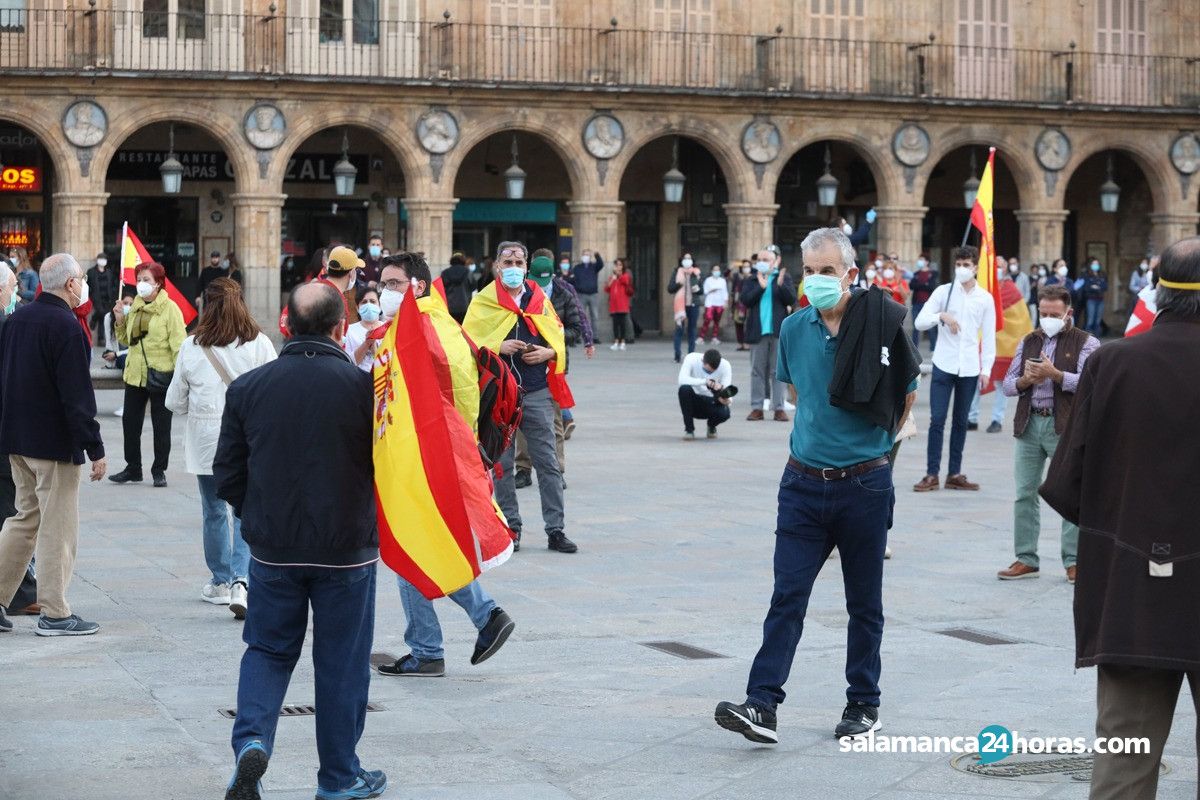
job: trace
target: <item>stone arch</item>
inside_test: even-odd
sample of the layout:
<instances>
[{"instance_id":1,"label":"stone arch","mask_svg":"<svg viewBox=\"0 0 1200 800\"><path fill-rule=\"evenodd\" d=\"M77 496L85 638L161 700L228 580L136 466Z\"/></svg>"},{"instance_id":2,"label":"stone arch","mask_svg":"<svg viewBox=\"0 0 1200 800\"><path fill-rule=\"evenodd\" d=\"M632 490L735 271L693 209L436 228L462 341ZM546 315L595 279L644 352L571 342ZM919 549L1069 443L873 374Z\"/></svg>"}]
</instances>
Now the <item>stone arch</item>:
<instances>
[{"instance_id":1,"label":"stone arch","mask_svg":"<svg viewBox=\"0 0 1200 800\"><path fill-rule=\"evenodd\" d=\"M538 137L547 143L563 165L571 185L571 199L594 199L598 193L598 180L586 168L595 161L583 148L579 137L566 134L562 126L554 125L524 115L498 118L490 115L486 120L466 118L460 120L460 140L446 156L440 183L447 196L452 196L459 169L472 150L495 134L507 132L519 132ZM585 117L581 117L577 128L581 131Z\"/></svg>"},{"instance_id":2,"label":"stone arch","mask_svg":"<svg viewBox=\"0 0 1200 800\"><path fill-rule=\"evenodd\" d=\"M411 126L380 113L371 114L359 107L348 108L339 113L328 115L304 114L299 106L284 109L290 125L294 123L295 127L290 129L284 142L273 155L267 179L270 185L281 189L289 161L306 141L314 135L323 131L349 126L364 129L376 135L396 159L406 182L406 192L413 193L411 186L426 173L421 169L423 151L419 149Z\"/></svg>"},{"instance_id":3,"label":"stone arch","mask_svg":"<svg viewBox=\"0 0 1200 800\"><path fill-rule=\"evenodd\" d=\"M924 196L933 172L943 159L962 147L974 146L985 147L996 146L998 156L1012 174L1018 195L1018 206L1023 209L1036 208L1046 205L1036 200L1044 195L1043 170L1035 163L1033 152L1036 133L1022 129L1005 140L997 141L994 129L971 125L929 132L933 141L929 158L918 168L912 194L919 202ZM982 162L979 167L982 172Z\"/></svg>"},{"instance_id":4,"label":"stone arch","mask_svg":"<svg viewBox=\"0 0 1200 800\"><path fill-rule=\"evenodd\" d=\"M45 104L26 104L16 97L16 102L0 113L0 119L15 126L25 129L36 136L52 162L56 181L55 191L60 192L81 189L80 182L84 180L81 175L73 147L66 141L60 126L61 114L65 112L66 106L55 117L47 118Z\"/></svg>"},{"instance_id":5,"label":"stone arch","mask_svg":"<svg viewBox=\"0 0 1200 800\"><path fill-rule=\"evenodd\" d=\"M879 143L864 135L843 130L826 130L820 132L814 131L790 142L788 148L771 164L764 181L763 189L774 197L778 183L787 164L802 150L812 145L827 141L846 144L866 163L875 182L878 205L884 207L899 204L903 189L894 160L889 157L890 149L880 149Z\"/></svg>"},{"instance_id":6,"label":"stone arch","mask_svg":"<svg viewBox=\"0 0 1200 800\"><path fill-rule=\"evenodd\" d=\"M1155 213L1167 213L1177 205L1185 205L1187 200L1174 201L1174 187L1179 187L1179 176L1169 162L1168 149L1169 143L1164 143L1160 150L1130 139L1103 136L1090 138L1079 146L1073 148L1071 160L1061 173L1054 197L1055 208L1065 207L1067 188L1083 164L1092 156L1110 150L1118 151L1130 157L1139 168L1148 184Z\"/></svg>"},{"instance_id":7,"label":"stone arch","mask_svg":"<svg viewBox=\"0 0 1200 800\"><path fill-rule=\"evenodd\" d=\"M690 116L667 123L656 117L647 125L635 125L644 119L632 118L626 126L626 145L609 165L606 186L616 196L625 172L633 158L644 146L658 139L676 135L692 139L704 146L718 163L729 191L729 203L751 203L757 195L774 197L756 188L753 165L742 153L736 141L731 142L727 127L710 124Z\"/></svg>"}]
</instances>

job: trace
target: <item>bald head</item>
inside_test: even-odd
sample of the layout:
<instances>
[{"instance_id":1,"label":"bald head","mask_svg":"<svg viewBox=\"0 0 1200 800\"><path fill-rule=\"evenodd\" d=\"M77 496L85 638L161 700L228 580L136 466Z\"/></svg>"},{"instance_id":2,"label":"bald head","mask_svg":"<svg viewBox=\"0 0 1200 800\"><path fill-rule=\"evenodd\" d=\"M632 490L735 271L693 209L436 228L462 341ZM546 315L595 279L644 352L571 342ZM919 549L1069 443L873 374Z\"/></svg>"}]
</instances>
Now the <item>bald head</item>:
<instances>
[{"instance_id":1,"label":"bald head","mask_svg":"<svg viewBox=\"0 0 1200 800\"><path fill-rule=\"evenodd\" d=\"M342 296L333 288L323 283L308 283L297 286L291 293L288 304L288 326L293 335L325 336L340 342L345 316L345 309Z\"/></svg>"}]
</instances>

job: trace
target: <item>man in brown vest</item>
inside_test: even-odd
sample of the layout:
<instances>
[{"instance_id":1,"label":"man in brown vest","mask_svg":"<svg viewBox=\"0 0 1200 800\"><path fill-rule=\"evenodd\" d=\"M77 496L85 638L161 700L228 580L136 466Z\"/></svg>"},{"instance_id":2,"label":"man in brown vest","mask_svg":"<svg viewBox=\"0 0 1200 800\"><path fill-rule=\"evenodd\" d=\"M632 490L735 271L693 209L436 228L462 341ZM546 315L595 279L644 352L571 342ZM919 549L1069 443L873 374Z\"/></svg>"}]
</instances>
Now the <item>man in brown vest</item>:
<instances>
[{"instance_id":1,"label":"man in brown vest","mask_svg":"<svg viewBox=\"0 0 1200 800\"><path fill-rule=\"evenodd\" d=\"M1070 296L1064 286L1048 286L1039 291L1039 328L1024 337L1004 379L1003 390L1005 395L1019 398L1014 421L1016 499L1014 505L1014 546L1016 559L1010 567L997 573L1000 580L1035 578L1040 574L1037 548L1040 528L1040 508L1038 495L1046 460L1053 456L1069 419L1076 389L1087 358L1100 344L1096 338L1071 324L1072 309ZM1061 554L1068 583L1075 583L1078 527L1064 519L1062 523Z\"/></svg>"}]
</instances>

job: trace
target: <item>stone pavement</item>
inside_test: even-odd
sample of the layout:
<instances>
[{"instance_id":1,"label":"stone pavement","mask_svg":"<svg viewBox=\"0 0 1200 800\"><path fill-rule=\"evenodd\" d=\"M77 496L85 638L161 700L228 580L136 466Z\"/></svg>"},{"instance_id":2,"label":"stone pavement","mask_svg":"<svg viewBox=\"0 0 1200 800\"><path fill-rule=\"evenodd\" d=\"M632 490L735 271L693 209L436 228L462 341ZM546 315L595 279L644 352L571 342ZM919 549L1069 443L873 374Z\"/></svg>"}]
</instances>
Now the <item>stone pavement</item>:
<instances>
[{"instance_id":1,"label":"stone pavement","mask_svg":"<svg viewBox=\"0 0 1200 800\"><path fill-rule=\"evenodd\" d=\"M568 446L567 531L582 547L574 557L546 551L536 531L536 491L520 491L527 519L525 549L483 582L518 623L512 639L495 658L476 668L468 664L475 632L455 605L439 602L447 642L448 676L440 681L374 677L370 698L385 709L369 715L360 750L364 765L389 772L389 797L479 800L587 798L883 798L899 800L1006 797L1085 798L1085 786L990 779L955 771L946 754L841 754L831 734L845 701L843 671L846 615L837 559L818 578L780 721L781 745L761 748L715 726L711 712L720 699L740 700L770 594L776 485L786 456L788 425L746 422L749 360L726 346L743 393L717 441L682 442L669 344L650 340L617 354L602 346L595 361L573 360L578 429ZM231 769L230 722L217 711L234 706L241 630L227 611L198 600L205 572L196 481L184 472L178 419L168 487L85 485L81 498L83 527L71 599L76 611L104 626L95 638L43 639L32 635L33 618L16 618L16 633L0 636L0 672L5 676L0 718L0 798L161 800L221 797ZM884 734L968 736L997 723L1026 735L1093 736L1095 670L1074 671L1071 596L1059 565L1057 519L1044 512L1041 579L1002 584L993 574L1011 562L1012 440L1005 434L970 433L964 469L983 491L913 494L908 488L923 475L924 436L902 447L896 469L895 557L886 565L882 690ZM312 717L283 719L265 785L267 798L310 798L315 786L316 759ZM1196 798L1195 717L1185 694L1166 755L1173 770L1161 782L1159 798ZM381 566L375 651L401 655L404 620L391 572ZM117 391L99 396L112 471L123 467ZM728 657L688 661L642 645L660 639L678 641ZM296 670L287 702L312 702L312 668L306 654ZM970 628L1020 641L989 647L939 634L946 628ZM927 427L927 388L921 388L920 429Z\"/></svg>"}]
</instances>

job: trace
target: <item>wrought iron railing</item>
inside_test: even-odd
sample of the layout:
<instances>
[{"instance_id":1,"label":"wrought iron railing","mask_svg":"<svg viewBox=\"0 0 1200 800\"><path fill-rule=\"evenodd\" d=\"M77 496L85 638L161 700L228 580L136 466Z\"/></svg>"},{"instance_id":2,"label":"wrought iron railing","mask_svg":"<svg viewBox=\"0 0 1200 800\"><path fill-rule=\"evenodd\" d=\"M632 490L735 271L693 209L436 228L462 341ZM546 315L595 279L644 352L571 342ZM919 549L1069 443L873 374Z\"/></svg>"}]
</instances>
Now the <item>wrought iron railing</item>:
<instances>
[{"instance_id":1,"label":"wrought iron railing","mask_svg":"<svg viewBox=\"0 0 1200 800\"><path fill-rule=\"evenodd\" d=\"M0 74L111 74L244 77L263 76L344 81L523 86L915 99L937 102L975 101L993 104L1074 105L1190 109L1200 108L1200 58L1081 52L1072 47L1057 51L972 47L949 44L817 39L777 35L710 34L607 28L530 27L344 18L142 12L92 8L85 10L0 10Z\"/></svg>"}]
</instances>

